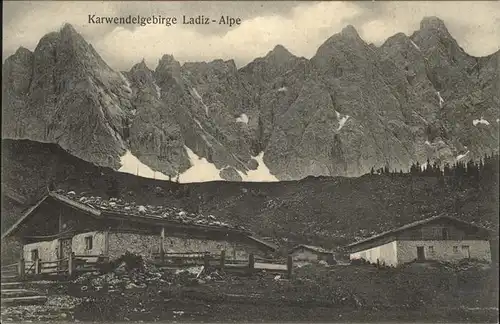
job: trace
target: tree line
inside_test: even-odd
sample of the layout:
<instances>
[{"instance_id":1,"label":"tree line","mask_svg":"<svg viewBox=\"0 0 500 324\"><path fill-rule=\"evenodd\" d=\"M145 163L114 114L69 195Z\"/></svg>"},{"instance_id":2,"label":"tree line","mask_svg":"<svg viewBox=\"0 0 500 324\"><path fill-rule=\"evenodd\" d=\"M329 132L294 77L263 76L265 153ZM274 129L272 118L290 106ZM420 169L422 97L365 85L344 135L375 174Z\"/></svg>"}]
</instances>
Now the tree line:
<instances>
[{"instance_id":1,"label":"tree line","mask_svg":"<svg viewBox=\"0 0 500 324\"><path fill-rule=\"evenodd\" d=\"M457 161L452 164L446 163L442 166L436 162L431 163L429 159L422 165L418 162L413 163L407 171L399 170L400 171L393 170L391 172L388 166L382 168L376 169L372 167L370 174L391 175L399 174L404 175L408 174L418 176L446 177L465 178L474 178L495 177L498 175L499 161L499 154L494 154L492 155L486 155L478 160L470 160L467 162Z\"/></svg>"}]
</instances>

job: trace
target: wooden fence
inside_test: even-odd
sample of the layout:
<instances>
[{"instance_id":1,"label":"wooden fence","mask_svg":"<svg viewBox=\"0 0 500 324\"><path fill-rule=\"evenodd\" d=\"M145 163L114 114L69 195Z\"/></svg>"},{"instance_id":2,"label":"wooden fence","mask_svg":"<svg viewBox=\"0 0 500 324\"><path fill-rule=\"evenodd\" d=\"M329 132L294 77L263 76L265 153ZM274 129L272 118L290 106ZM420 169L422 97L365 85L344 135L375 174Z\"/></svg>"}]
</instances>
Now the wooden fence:
<instances>
[{"instance_id":1,"label":"wooden fence","mask_svg":"<svg viewBox=\"0 0 500 324\"><path fill-rule=\"evenodd\" d=\"M6 277L10 277L15 276L18 274L18 263L13 263L15 264L3 265L1 267L1 272L2 278Z\"/></svg>"},{"instance_id":2,"label":"wooden fence","mask_svg":"<svg viewBox=\"0 0 500 324\"><path fill-rule=\"evenodd\" d=\"M288 256L286 263L278 259L268 259L249 254L248 259L234 259L226 258L226 254L224 250L219 254L212 254L208 252L166 253L161 254L159 253L154 254L155 265L162 267L171 267L175 268L189 266L203 266L207 268L221 269L231 272L242 272L246 273L250 272L261 271L284 274L290 277L292 273L293 264L292 257ZM21 259L18 263L2 266L2 275L6 274L15 275L21 280L42 275L67 275L71 276L78 273L95 271L99 269L99 265L109 263L109 257L101 255L77 255L73 253L66 258L50 261L44 261L40 259L33 261L28 261Z\"/></svg>"},{"instance_id":3,"label":"wooden fence","mask_svg":"<svg viewBox=\"0 0 500 324\"><path fill-rule=\"evenodd\" d=\"M224 250L219 254L212 254L208 252L171 253L158 253L154 254L154 258L156 265L163 267L168 267L203 266L206 268L212 268L221 269L232 272L246 272L261 271L281 273L286 273L289 278L291 276L293 267L293 261L290 255L286 261L282 260L265 258L260 257L253 254L249 254L248 259L233 259L227 258Z\"/></svg>"},{"instance_id":4,"label":"wooden fence","mask_svg":"<svg viewBox=\"0 0 500 324\"><path fill-rule=\"evenodd\" d=\"M18 263L2 266L2 274L16 275L20 279L25 279L31 277L42 275L72 275L78 273L95 271L98 270L98 265L109 261L107 257L100 255L77 255L73 252L66 258L50 261L43 261L41 258L34 261L27 261L21 258Z\"/></svg>"}]
</instances>

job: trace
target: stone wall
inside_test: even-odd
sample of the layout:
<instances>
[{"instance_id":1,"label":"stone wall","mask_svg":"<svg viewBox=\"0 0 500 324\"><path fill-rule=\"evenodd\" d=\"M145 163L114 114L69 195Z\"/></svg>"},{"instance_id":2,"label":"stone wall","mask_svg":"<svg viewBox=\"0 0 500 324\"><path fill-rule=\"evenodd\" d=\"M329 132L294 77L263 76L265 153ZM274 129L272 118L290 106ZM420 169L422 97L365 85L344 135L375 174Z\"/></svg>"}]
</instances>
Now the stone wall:
<instances>
[{"instance_id":1,"label":"stone wall","mask_svg":"<svg viewBox=\"0 0 500 324\"><path fill-rule=\"evenodd\" d=\"M94 231L75 235L72 239L72 251L77 255L94 255L105 254L105 232L100 232ZM91 251L86 249L86 245L85 238L91 236L93 242Z\"/></svg>"},{"instance_id":2,"label":"stone wall","mask_svg":"<svg viewBox=\"0 0 500 324\"><path fill-rule=\"evenodd\" d=\"M219 255L223 249L227 259L247 259L250 253L259 255L263 254L255 245L220 240L216 240L182 237L166 236L163 244L165 253L205 252ZM111 259L117 258L124 254L128 251L135 254L139 254L147 259L151 259L154 253L160 252L160 244L161 240L159 235L134 234L130 233L109 233L109 255Z\"/></svg>"},{"instance_id":3,"label":"stone wall","mask_svg":"<svg viewBox=\"0 0 500 324\"><path fill-rule=\"evenodd\" d=\"M225 254L227 259L248 259L249 251L254 252L251 247L239 243L223 241L185 238L175 237L166 237L164 243L164 250L166 253L193 252L208 252L219 255L222 250L226 250Z\"/></svg>"},{"instance_id":4,"label":"stone wall","mask_svg":"<svg viewBox=\"0 0 500 324\"><path fill-rule=\"evenodd\" d=\"M137 234L129 233L109 233L108 236L109 245L108 250L108 255L111 259L115 259L126 253L127 251L134 254L140 255L147 260L151 260L153 257L153 253L159 252L160 242L160 236L158 235Z\"/></svg>"},{"instance_id":5,"label":"stone wall","mask_svg":"<svg viewBox=\"0 0 500 324\"><path fill-rule=\"evenodd\" d=\"M417 259L417 247L424 247L425 257L428 260L457 261L468 257L487 261L491 263L491 256L490 245L488 241L480 240L466 240L456 241L452 240L442 241L430 241L427 240L423 241L397 241L397 247L398 253L397 255L398 263L403 263L410 262ZM462 248L464 246L468 246L468 255L466 249Z\"/></svg>"},{"instance_id":6,"label":"stone wall","mask_svg":"<svg viewBox=\"0 0 500 324\"><path fill-rule=\"evenodd\" d=\"M377 259L382 264L390 266L397 266L398 260L397 241L392 242L388 243L375 247L354 253L350 254L350 259L364 259L372 263L377 263Z\"/></svg>"},{"instance_id":7,"label":"stone wall","mask_svg":"<svg viewBox=\"0 0 500 324\"><path fill-rule=\"evenodd\" d=\"M106 244L106 234L101 231L94 231L75 235L72 239L72 251L78 255L98 255L107 253L110 259L115 259L128 252L140 255L149 260L153 258L153 253L159 253L161 240L160 235L125 233L108 233L108 238ZM208 252L218 255L224 250L227 260L238 259L238 260L247 259L250 253L264 256L265 253L258 248L256 244L233 241L217 240L184 237L168 236L164 240L164 252L169 253L200 252ZM40 258L44 261L52 261L58 259L58 240L53 241L32 243L24 246L24 255L26 260L31 260L31 249L38 249ZM93 240L93 245L91 250L86 250L85 237L91 236Z\"/></svg>"},{"instance_id":8,"label":"stone wall","mask_svg":"<svg viewBox=\"0 0 500 324\"><path fill-rule=\"evenodd\" d=\"M38 252L39 258L43 261L54 261L58 259L59 240L56 239L51 241L43 241L24 245L23 250L24 259L29 262L34 260L31 260L31 251L38 248Z\"/></svg>"}]
</instances>

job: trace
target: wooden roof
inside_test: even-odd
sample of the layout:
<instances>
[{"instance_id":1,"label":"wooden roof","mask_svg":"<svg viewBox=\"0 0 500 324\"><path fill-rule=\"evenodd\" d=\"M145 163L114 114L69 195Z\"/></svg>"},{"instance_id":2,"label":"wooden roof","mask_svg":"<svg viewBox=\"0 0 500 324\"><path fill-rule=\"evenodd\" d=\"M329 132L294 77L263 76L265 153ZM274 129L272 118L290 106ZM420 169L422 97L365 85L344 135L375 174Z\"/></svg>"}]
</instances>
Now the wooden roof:
<instances>
[{"instance_id":1,"label":"wooden roof","mask_svg":"<svg viewBox=\"0 0 500 324\"><path fill-rule=\"evenodd\" d=\"M161 226L180 228L188 228L236 234L244 236L258 244L274 251L278 248L275 245L256 238L250 231L228 226L226 223L225 226L218 226L216 221L210 223L204 222L198 222L194 219L185 218L181 219L169 217L172 214L149 214L147 208L141 209L142 213L130 212L126 210L109 208L108 205L94 205L90 206L75 199L59 193L53 192L49 192L24 212L17 222L12 225L2 236L2 240L7 237L13 235L18 230L21 225L34 215L36 210L46 201L50 199L78 210L92 217L114 219L143 223Z\"/></svg>"},{"instance_id":2,"label":"wooden roof","mask_svg":"<svg viewBox=\"0 0 500 324\"><path fill-rule=\"evenodd\" d=\"M446 215L442 214L440 215L413 222L405 225L373 236L353 243L347 246L348 248L352 248L361 244L378 241L388 237L392 235L397 234L410 229L430 223L442 220L469 227L476 228L480 230L484 230L486 234L489 233L487 229L471 223Z\"/></svg>"},{"instance_id":3,"label":"wooden roof","mask_svg":"<svg viewBox=\"0 0 500 324\"><path fill-rule=\"evenodd\" d=\"M302 248L308 250L318 253L323 254L328 254L335 253L331 250L328 250L318 246L309 245L301 244L294 247L290 250L290 253L293 253L292 252Z\"/></svg>"}]
</instances>

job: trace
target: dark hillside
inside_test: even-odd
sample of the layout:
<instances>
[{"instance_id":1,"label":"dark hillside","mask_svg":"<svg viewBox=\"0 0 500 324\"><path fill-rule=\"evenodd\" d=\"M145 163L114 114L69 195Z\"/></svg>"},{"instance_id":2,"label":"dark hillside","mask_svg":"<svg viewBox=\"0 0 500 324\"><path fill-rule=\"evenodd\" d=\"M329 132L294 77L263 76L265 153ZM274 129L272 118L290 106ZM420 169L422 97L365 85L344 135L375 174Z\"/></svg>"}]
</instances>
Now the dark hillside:
<instances>
[{"instance_id":1,"label":"dark hillside","mask_svg":"<svg viewBox=\"0 0 500 324\"><path fill-rule=\"evenodd\" d=\"M421 218L445 212L465 220L474 222L495 230L498 225L498 167L494 167L493 175L483 176L478 180L455 181L452 177L439 177L409 174L397 174L367 175L357 178L309 177L299 181L267 183L215 182L191 184L181 184L165 181L143 178L98 167L74 157L55 145L26 141L3 140L2 157L2 186L17 195L33 201L50 185L59 188L81 192L85 191L100 196L118 195L125 200L133 200L141 204L164 204L213 214L225 221L242 224L263 236L282 238L291 242L317 243L332 246L341 244ZM17 203L8 202L4 195L2 209L2 231L18 217L21 209Z\"/></svg>"}]
</instances>

